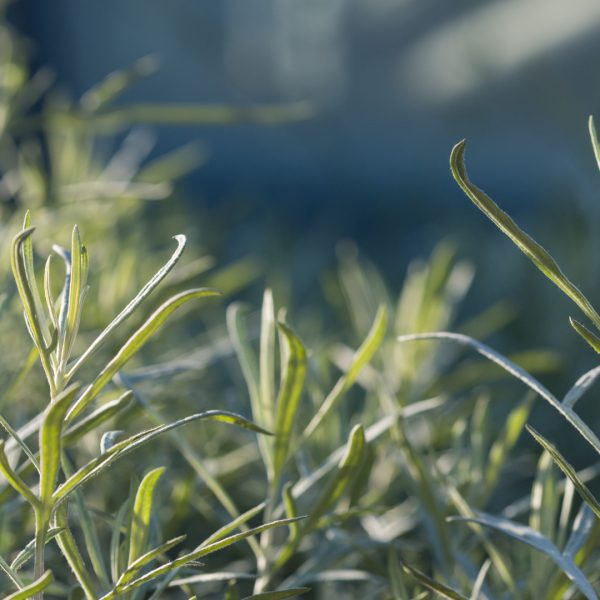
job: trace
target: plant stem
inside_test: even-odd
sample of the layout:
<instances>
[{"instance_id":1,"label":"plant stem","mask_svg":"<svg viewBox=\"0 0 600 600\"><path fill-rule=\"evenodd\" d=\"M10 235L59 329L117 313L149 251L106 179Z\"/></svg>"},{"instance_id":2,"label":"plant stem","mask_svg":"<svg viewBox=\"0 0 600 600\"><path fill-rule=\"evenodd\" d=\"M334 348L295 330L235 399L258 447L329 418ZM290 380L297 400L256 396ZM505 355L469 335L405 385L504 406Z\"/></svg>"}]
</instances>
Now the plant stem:
<instances>
[{"instance_id":1,"label":"plant stem","mask_svg":"<svg viewBox=\"0 0 600 600\"><path fill-rule=\"evenodd\" d=\"M35 544L34 567L34 580L36 580L42 576L45 570L44 561L46 536L48 529L48 521L45 510L42 508L35 511ZM39 592L34 596L34 600L43 600L43 592Z\"/></svg>"}]
</instances>

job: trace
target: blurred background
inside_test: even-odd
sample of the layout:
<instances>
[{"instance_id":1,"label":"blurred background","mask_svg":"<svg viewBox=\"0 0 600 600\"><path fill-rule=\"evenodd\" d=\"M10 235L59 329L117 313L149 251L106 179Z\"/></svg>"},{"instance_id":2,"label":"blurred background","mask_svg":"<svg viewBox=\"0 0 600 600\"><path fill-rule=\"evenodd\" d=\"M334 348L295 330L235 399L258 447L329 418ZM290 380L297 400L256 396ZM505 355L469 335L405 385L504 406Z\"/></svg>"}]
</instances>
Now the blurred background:
<instances>
[{"instance_id":1,"label":"blurred background","mask_svg":"<svg viewBox=\"0 0 600 600\"><path fill-rule=\"evenodd\" d=\"M90 90L114 71L137 65L139 77L114 100L114 106L146 108L129 114L134 134L118 132L109 142L118 148L124 139L149 159L182 147L194 152L198 164L178 180L171 210L185 213L186 223L221 261L256 254L267 263L267 280L291 276L298 304L318 302L321 271L334 263L340 240L351 240L380 268L394 287L403 280L408 259L428 252L440 238L453 238L461 255L474 261L478 274L465 311L476 310L501 297L516 303L518 316L507 330L519 339L561 347L568 331L566 305L560 296L470 204L449 175L448 158L452 144L465 137L469 140L467 159L471 178L553 252L567 273L593 297L600 292L596 284L599 176L590 145L585 121L599 106L600 82L595 69L600 43L600 5L594 0L466 0L441 3L427 0L225 0L218 2L199 0L109 0L103 3L77 0L20 0L9 5L9 19L28 40L26 55L32 70L49 68L55 78L54 89L72 102L92 103ZM243 117L233 122L171 118L151 111L164 105L186 108L197 106L274 107L290 113L264 118ZM539 322L542 301L546 323Z\"/></svg>"}]
</instances>

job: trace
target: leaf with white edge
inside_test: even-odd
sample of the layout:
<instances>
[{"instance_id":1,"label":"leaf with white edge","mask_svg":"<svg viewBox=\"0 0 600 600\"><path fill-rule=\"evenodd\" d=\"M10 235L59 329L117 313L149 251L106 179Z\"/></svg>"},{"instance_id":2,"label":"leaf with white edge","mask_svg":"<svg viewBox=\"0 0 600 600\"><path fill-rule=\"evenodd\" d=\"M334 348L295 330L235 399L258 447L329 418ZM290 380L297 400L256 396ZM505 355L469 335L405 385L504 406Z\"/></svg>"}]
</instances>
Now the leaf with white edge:
<instances>
[{"instance_id":1,"label":"leaf with white edge","mask_svg":"<svg viewBox=\"0 0 600 600\"><path fill-rule=\"evenodd\" d=\"M571 317L569 319L570 324L581 337L598 353L600 353L600 338L599 338L582 324L576 320Z\"/></svg>"},{"instance_id":2,"label":"leaf with white edge","mask_svg":"<svg viewBox=\"0 0 600 600\"><path fill-rule=\"evenodd\" d=\"M452 588L435 580L423 573L419 570L407 564L400 558L399 559L400 563L404 571L423 586L444 598L452 600L467 600L467 598Z\"/></svg>"},{"instance_id":3,"label":"leaf with white edge","mask_svg":"<svg viewBox=\"0 0 600 600\"><path fill-rule=\"evenodd\" d=\"M26 263L23 254L23 245L33 232L35 228L29 228L22 231L13 238L11 249L11 266L18 292L24 308L26 325L39 352L40 359L52 394L54 393L53 371L44 334L43 316L39 314L33 292L28 281Z\"/></svg>"},{"instance_id":4,"label":"leaf with white edge","mask_svg":"<svg viewBox=\"0 0 600 600\"><path fill-rule=\"evenodd\" d=\"M186 565L216 551L220 550L246 538L255 535L272 528L290 524L290 519L280 519L282 520L273 521L237 534L227 537L214 543L202 546L191 552L186 554L147 573L125 586L116 590L120 593L126 593L173 570ZM109 595L101 600L107 600L114 597Z\"/></svg>"},{"instance_id":5,"label":"leaf with white edge","mask_svg":"<svg viewBox=\"0 0 600 600\"><path fill-rule=\"evenodd\" d=\"M185 291L172 297L164 303L136 330L104 368L94 381L83 393L74 405L67 416L68 422L83 411L87 406L110 381L127 362L132 358L177 308L191 300L199 298L219 296L219 292L210 289L202 288Z\"/></svg>"},{"instance_id":6,"label":"leaf with white edge","mask_svg":"<svg viewBox=\"0 0 600 600\"><path fill-rule=\"evenodd\" d=\"M593 512L600 518L600 504L588 488L579 477L576 471L553 445L540 434L530 426L527 426L527 430L534 438L550 455L555 463L560 469L571 481L579 493Z\"/></svg>"},{"instance_id":7,"label":"leaf with white edge","mask_svg":"<svg viewBox=\"0 0 600 600\"><path fill-rule=\"evenodd\" d=\"M10 568L15 571L17 571L29 560L34 556L35 546L35 537L18 553L11 563ZM52 540L63 531L61 528L50 528L46 536L46 544Z\"/></svg>"},{"instance_id":8,"label":"leaf with white edge","mask_svg":"<svg viewBox=\"0 0 600 600\"><path fill-rule=\"evenodd\" d=\"M12 468L9 462L4 449L4 441L0 440L0 470L11 486L24 498L30 503L33 508L37 510L40 505L40 502L34 493L28 486Z\"/></svg>"},{"instance_id":9,"label":"leaf with white edge","mask_svg":"<svg viewBox=\"0 0 600 600\"><path fill-rule=\"evenodd\" d=\"M88 347L85 351L75 362L69 370L67 374L67 380L71 378L84 362L92 356L104 343L112 332L131 315L139 306L152 292L168 274L180 259L186 244L186 237L181 234L173 237L177 243L177 248L169 259L142 288L138 293L98 336Z\"/></svg>"},{"instance_id":10,"label":"leaf with white edge","mask_svg":"<svg viewBox=\"0 0 600 600\"><path fill-rule=\"evenodd\" d=\"M275 412L275 408L274 404L275 400L274 388L275 372L275 323L273 295L271 289L266 289L263 296L263 302L261 316L260 348L259 355L259 388L260 396L261 414L257 416L258 421L266 427L273 428L273 416Z\"/></svg>"},{"instance_id":11,"label":"leaf with white edge","mask_svg":"<svg viewBox=\"0 0 600 600\"><path fill-rule=\"evenodd\" d=\"M73 444L86 434L97 429L101 425L111 418L117 415L131 405L133 401L133 392L128 390L118 398L104 404L83 419L75 423L64 433L62 441L65 447Z\"/></svg>"},{"instance_id":12,"label":"leaf with white edge","mask_svg":"<svg viewBox=\"0 0 600 600\"><path fill-rule=\"evenodd\" d=\"M307 426L302 436L302 440L307 440L318 427L324 418L328 415L338 402L353 385L363 369L371 360L383 341L387 330L387 310L385 305L380 305L371 328L364 341L354 354L349 369L337 382Z\"/></svg>"},{"instance_id":13,"label":"leaf with white edge","mask_svg":"<svg viewBox=\"0 0 600 600\"><path fill-rule=\"evenodd\" d=\"M58 346L59 352L59 360L63 366L69 358L72 345L77 334L78 325L80 316L80 311L82 292L82 256L83 250L78 227L75 224L72 233L70 261L70 276L68 279L68 286L64 292L66 301L64 321L60 323Z\"/></svg>"},{"instance_id":14,"label":"leaf with white edge","mask_svg":"<svg viewBox=\"0 0 600 600\"><path fill-rule=\"evenodd\" d=\"M21 578L12 565L9 565L0 555L0 570L5 573L5 574L15 587L20 591L25 585Z\"/></svg>"},{"instance_id":15,"label":"leaf with white edge","mask_svg":"<svg viewBox=\"0 0 600 600\"><path fill-rule=\"evenodd\" d=\"M48 407L39 434L40 460L40 500L45 504L49 502L53 494L59 469L62 444L61 437L64 422L64 418L80 388L80 384L74 384L65 389Z\"/></svg>"},{"instance_id":16,"label":"leaf with white edge","mask_svg":"<svg viewBox=\"0 0 600 600\"><path fill-rule=\"evenodd\" d=\"M51 284L52 274L51 269L53 256L51 253L46 260L44 272L44 287L46 306L50 319L55 330L58 328L58 323L55 308L55 301L52 294L52 288Z\"/></svg>"},{"instance_id":17,"label":"leaf with white edge","mask_svg":"<svg viewBox=\"0 0 600 600\"><path fill-rule=\"evenodd\" d=\"M138 571L154 560L165 554L171 549L177 545L181 544L186 538L186 534L172 539L147 552L131 562L127 568L119 578L116 584L117 587L121 587L133 580Z\"/></svg>"},{"instance_id":18,"label":"leaf with white edge","mask_svg":"<svg viewBox=\"0 0 600 600\"><path fill-rule=\"evenodd\" d=\"M95 476L102 472L117 459L147 443L158 436L162 434L195 421L206 419L214 420L238 426L258 433L270 434L244 417L225 411L213 410L195 414L165 425L158 426L131 436L113 446L103 454L92 460L82 467L56 489L53 499L58 502L64 501L68 495Z\"/></svg>"},{"instance_id":19,"label":"leaf with white edge","mask_svg":"<svg viewBox=\"0 0 600 600\"><path fill-rule=\"evenodd\" d=\"M243 513L225 525L220 528L203 541L201 545L206 545L214 543L228 535L234 530L241 527L249 520L261 512L265 507L265 502L262 502L254 507Z\"/></svg>"},{"instance_id":20,"label":"leaf with white edge","mask_svg":"<svg viewBox=\"0 0 600 600\"><path fill-rule=\"evenodd\" d=\"M303 344L293 331L283 323L278 323L278 327L283 334L288 348L287 354L288 358L284 373L283 380L277 401L275 425L275 444L274 463L275 477L279 475L288 457L291 436L305 380L307 365L307 357Z\"/></svg>"},{"instance_id":21,"label":"leaf with white edge","mask_svg":"<svg viewBox=\"0 0 600 600\"><path fill-rule=\"evenodd\" d=\"M149 471L142 480L138 488L135 499L132 512L128 562L128 566L145 553L150 533L150 521L152 513L152 506L154 490L158 481L164 472L165 467L160 467Z\"/></svg>"},{"instance_id":22,"label":"leaf with white edge","mask_svg":"<svg viewBox=\"0 0 600 600\"><path fill-rule=\"evenodd\" d=\"M563 418L569 422L590 445L600 455L600 441L596 435L582 419L569 407L558 401L556 397L539 382L528 373L505 357L486 345L465 335L446 332L434 332L430 333L405 335L398 338L400 342L437 339L450 341L470 347L479 353L498 365L513 376L521 381L547 401Z\"/></svg>"},{"instance_id":23,"label":"leaf with white edge","mask_svg":"<svg viewBox=\"0 0 600 600\"><path fill-rule=\"evenodd\" d=\"M480 570L475 581L469 600L479 600L482 596L481 592L488 572L493 562L489 559L485 561Z\"/></svg>"},{"instance_id":24,"label":"leaf with white edge","mask_svg":"<svg viewBox=\"0 0 600 600\"><path fill-rule=\"evenodd\" d=\"M86 565L80 552L74 537L69 528L67 512L68 510L68 505L64 504L54 511L54 525L62 530L57 536L57 543L71 570L74 574L81 587L84 591L86 598L90 600L96 598L97 596L91 574Z\"/></svg>"},{"instance_id":25,"label":"leaf with white edge","mask_svg":"<svg viewBox=\"0 0 600 600\"><path fill-rule=\"evenodd\" d=\"M596 128L594 123L594 119L592 115L589 115L588 125L590 136L595 158L599 169L600 169L600 142L599 144Z\"/></svg>"},{"instance_id":26,"label":"leaf with white edge","mask_svg":"<svg viewBox=\"0 0 600 600\"><path fill-rule=\"evenodd\" d=\"M571 299L600 330L600 316L584 295L564 274L557 263L546 250L522 230L518 226L511 218L494 203L492 199L469 180L464 163L466 140L462 140L454 146L451 153L450 164L453 176L468 197L500 230L512 240L515 244L540 270L549 279Z\"/></svg>"},{"instance_id":27,"label":"leaf with white edge","mask_svg":"<svg viewBox=\"0 0 600 600\"><path fill-rule=\"evenodd\" d=\"M357 425L351 430L345 453L332 479L322 491L318 499L310 509L308 516L300 528L297 536L291 539L281 551L275 563L276 568L283 566L293 555L304 536L311 532L325 513L336 504L348 487L354 476L358 472L358 468L363 459L366 447L365 433L362 425Z\"/></svg>"},{"instance_id":28,"label":"leaf with white edge","mask_svg":"<svg viewBox=\"0 0 600 600\"><path fill-rule=\"evenodd\" d=\"M311 588L302 587L300 588L296 588L285 590L276 591L270 592L264 592L245 597L241 600L283 600L289 598L296 597L309 592Z\"/></svg>"},{"instance_id":29,"label":"leaf with white edge","mask_svg":"<svg viewBox=\"0 0 600 600\"><path fill-rule=\"evenodd\" d=\"M24 261L25 272L34 303L37 314L40 319L40 324L42 328L44 339L50 340L50 331L39 292L35 275L34 266L33 242L31 236L27 236L24 240L21 248ZM31 226L31 220L30 211L27 210L25 216L22 230L28 230Z\"/></svg>"},{"instance_id":30,"label":"leaf with white edge","mask_svg":"<svg viewBox=\"0 0 600 600\"><path fill-rule=\"evenodd\" d=\"M600 375L600 365L586 372L577 380L575 384L568 392L563 399L563 405L572 408L574 405L582 396L595 382Z\"/></svg>"},{"instance_id":31,"label":"leaf with white edge","mask_svg":"<svg viewBox=\"0 0 600 600\"><path fill-rule=\"evenodd\" d=\"M6 596L4 600L25 600L33 597L42 592L50 586L54 579L52 571L46 570L43 575L29 585L18 591Z\"/></svg>"},{"instance_id":32,"label":"leaf with white edge","mask_svg":"<svg viewBox=\"0 0 600 600\"><path fill-rule=\"evenodd\" d=\"M553 543L537 531L521 523L483 513L476 513L476 517L468 518L457 517L450 520L455 521L475 522L497 530L543 553L555 563L582 593L589 600L599 600L592 586L583 573L574 563L571 559L563 555Z\"/></svg>"},{"instance_id":33,"label":"leaf with white edge","mask_svg":"<svg viewBox=\"0 0 600 600\"><path fill-rule=\"evenodd\" d=\"M100 442L100 455L104 454L117 443L117 440L121 437L125 430L110 430L103 433Z\"/></svg>"},{"instance_id":34,"label":"leaf with white edge","mask_svg":"<svg viewBox=\"0 0 600 600\"><path fill-rule=\"evenodd\" d=\"M0 416L0 426L5 429L5 430L17 444L29 459L39 473L40 471L40 467L38 462L36 458L25 442L21 438L18 433L6 420L1 414Z\"/></svg>"},{"instance_id":35,"label":"leaf with white edge","mask_svg":"<svg viewBox=\"0 0 600 600\"><path fill-rule=\"evenodd\" d=\"M597 518L590 506L583 502L574 521L572 530L566 545L563 551L563 553L566 558L574 561L577 554L586 543L591 533Z\"/></svg>"}]
</instances>

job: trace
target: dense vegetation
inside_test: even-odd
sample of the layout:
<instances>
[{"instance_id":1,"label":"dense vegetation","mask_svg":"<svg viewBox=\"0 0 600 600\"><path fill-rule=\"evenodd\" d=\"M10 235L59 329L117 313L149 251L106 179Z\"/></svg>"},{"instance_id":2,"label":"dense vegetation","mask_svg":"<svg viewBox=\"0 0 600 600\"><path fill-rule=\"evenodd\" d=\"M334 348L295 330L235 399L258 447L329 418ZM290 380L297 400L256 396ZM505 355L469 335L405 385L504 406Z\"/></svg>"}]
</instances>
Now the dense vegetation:
<instances>
[{"instance_id":1,"label":"dense vegetation","mask_svg":"<svg viewBox=\"0 0 600 600\"><path fill-rule=\"evenodd\" d=\"M507 359L482 342L506 322L502 303L463 323L456 316L473 278L473 269L442 242L428 259L411 262L398 298L388 289L380 273L349 245L340 249L338 270L324 281L324 312L339 325L334 337L320 314L294 315L271 289L264 290L261 308L241 304L239 291L263 283L252 260L222 266L179 232L187 220L172 206L147 207L151 200L170 198L175 180L196 165L198 157L189 148L148 162L146 141L130 126L141 114L150 120L232 120L236 109L215 112L200 107L189 117L168 106L116 108L113 102L131 84L152 70L148 60L110 76L75 103L54 92L46 70L29 75L22 42L6 24L0 25L0 333L4 344L0 364L0 472L0 587L2 598L158 599L163 598L375 598L401 600L439 595L450 598L596 598L600 505L586 485L597 475L597 465L578 472L545 437L526 425L535 402L546 401L569 425L568 436L583 438L600 454L600 441L573 408L600 373L599 367L583 375L561 401L529 373L552 367L549 355L527 351ZM469 198L576 304L595 329L600 329L600 316L549 255L467 178L462 141L451 155L452 173ZM298 118L297 107L268 107L237 118ZM591 329L572 318L573 329L597 352L600 340ZM538 456L519 444L526 428L543 450ZM600 152L592 122L593 150Z\"/></svg>"}]
</instances>

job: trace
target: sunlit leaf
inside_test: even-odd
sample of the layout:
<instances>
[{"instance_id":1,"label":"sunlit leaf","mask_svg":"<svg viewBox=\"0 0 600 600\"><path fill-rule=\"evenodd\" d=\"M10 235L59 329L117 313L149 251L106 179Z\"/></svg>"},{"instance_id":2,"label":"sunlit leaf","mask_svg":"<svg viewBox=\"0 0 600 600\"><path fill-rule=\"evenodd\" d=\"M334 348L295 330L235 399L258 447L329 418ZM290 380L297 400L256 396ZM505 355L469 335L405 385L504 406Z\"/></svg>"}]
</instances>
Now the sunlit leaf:
<instances>
[{"instance_id":1,"label":"sunlit leaf","mask_svg":"<svg viewBox=\"0 0 600 600\"><path fill-rule=\"evenodd\" d=\"M149 536L150 521L152 513L152 503L155 486L165 470L164 466L153 470L146 474L140 484L135 498L131 520L131 526L128 565L129 566L145 552Z\"/></svg>"},{"instance_id":2,"label":"sunlit leaf","mask_svg":"<svg viewBox=\"0 0 600 600\"><path fill-rule=\"evenodd\" d=\"M454 146L450 159L451 170L454 177L466 194L473 202L495 225L512 240L517 246L539 269L569 297L574 301L588 318L594 323L596 327L600 328L600 317L592 305L582 293L564 274L556 262L547 251L527 234L481 190L470 182L464 164L466 141L465 139Z\"/></svg>"},{"instance_id":3,"label":"sunlit leaf","mask_svg":"<svg viewBox=\"0 0 600 600\"><path fill-rule=\"evenodd\" d=\"M46 570L43 575L29 585L18 591L5 597L5 600L25 600L33 597L46 589L53 582L54 578L52 571Z\"/></svg>"}]
</instances>

